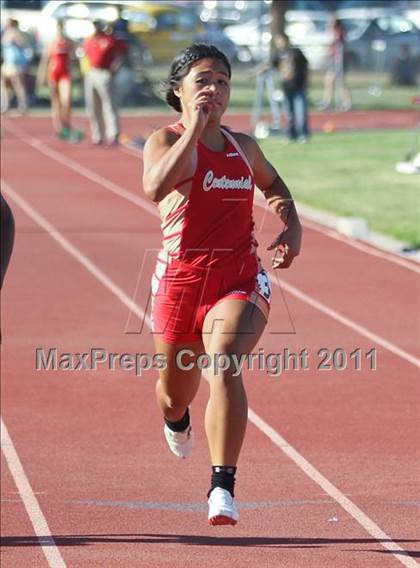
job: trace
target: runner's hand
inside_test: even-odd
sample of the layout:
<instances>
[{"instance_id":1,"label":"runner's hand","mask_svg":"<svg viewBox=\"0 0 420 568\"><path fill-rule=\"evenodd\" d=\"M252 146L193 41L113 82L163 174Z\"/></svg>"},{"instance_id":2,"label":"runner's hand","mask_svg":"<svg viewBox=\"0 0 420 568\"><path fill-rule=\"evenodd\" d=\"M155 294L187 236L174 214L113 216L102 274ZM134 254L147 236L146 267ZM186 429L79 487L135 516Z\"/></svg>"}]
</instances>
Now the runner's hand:
<instances>
[{"instance_id":1,"label":"runner's hand","mask_svg":"<svg viewBox=\"0 0 420 568\"><path fill-rule=\"evenodd\" d=\"M288 268L291 264L294 258L299 255L301 244L302 231L299 223L290 226L277 236L277 237L267 248L267 250L271 250L275 249L275 253L272 259L272 269L283 268Z\"/></svg>"},{"instance_id":2,"label":"runner's hand","mask_svg":"<svg viewBox=\"0 0 420 568\"><path fill-rule=\"evenodd\" d=\"M213 100L214 100L214 93L208 90L206 91L201 91L195 95L193 99L191 104L192 108L192 123L191 128L195 130L199 137L206 126L211 112L215 107Z\"/></svg>"}]
</instances>

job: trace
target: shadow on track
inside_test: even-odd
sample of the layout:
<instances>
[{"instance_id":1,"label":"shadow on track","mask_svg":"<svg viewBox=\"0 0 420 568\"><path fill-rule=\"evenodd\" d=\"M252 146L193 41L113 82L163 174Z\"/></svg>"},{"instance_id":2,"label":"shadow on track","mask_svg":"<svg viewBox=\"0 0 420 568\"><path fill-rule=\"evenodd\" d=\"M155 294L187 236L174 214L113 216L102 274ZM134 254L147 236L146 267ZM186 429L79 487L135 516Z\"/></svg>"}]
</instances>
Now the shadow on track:
<instances>
[{"instance_id":1,"label":"shadow on track","mask_svg":"<svg viewBox=\"0 0 420 568\"><path fill-rule=\"evenodd\" d=\"M227 546L240 547L319 548L331 545L341 545L345 544L356 545L368 545L392 542L404 544L419 544L420 540L393 539L393 540L368 538L364 539L340 539L288 537L220 537L168 534L109 534L73 535L51 535L56 546L82 546L98 544L174 544L200 546ZM24 547L46 545L51 545L51 537L19 536L7 536L1 538L1 546L8 547ZM397 554L414 557L419 557L420 553L416 551L393 552L386 550L377 551L369 549L364 552L376 552Z\"/></svg>"}]
</instances>

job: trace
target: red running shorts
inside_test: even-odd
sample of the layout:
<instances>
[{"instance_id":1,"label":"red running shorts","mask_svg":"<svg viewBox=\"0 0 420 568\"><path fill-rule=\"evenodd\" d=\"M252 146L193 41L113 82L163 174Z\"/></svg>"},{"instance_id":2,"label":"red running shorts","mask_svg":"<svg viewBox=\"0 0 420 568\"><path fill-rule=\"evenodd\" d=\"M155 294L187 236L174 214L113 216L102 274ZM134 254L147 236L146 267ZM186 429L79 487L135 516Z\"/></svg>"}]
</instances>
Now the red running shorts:
<instances>
[{"instance_id":1,"label":"red running shorts","mask_svg":"<svg viewBox=\"0 0 420 568\"><path fill-rule=\"evenodd\" d=\"M194 342L201 339L204 319L212 307L226 298L244 300L252 303L259 308L267 319L269 312L271 296L271 289L269 279L265 270L258 271L257 260L250 256L250 261L244 262L239 269L238 261L221 267L200 268L179 260L174 260L162 270L157 269L152 280L152 331L160 339L168 343L179 343Z\"/></svg>"}]
</instances>

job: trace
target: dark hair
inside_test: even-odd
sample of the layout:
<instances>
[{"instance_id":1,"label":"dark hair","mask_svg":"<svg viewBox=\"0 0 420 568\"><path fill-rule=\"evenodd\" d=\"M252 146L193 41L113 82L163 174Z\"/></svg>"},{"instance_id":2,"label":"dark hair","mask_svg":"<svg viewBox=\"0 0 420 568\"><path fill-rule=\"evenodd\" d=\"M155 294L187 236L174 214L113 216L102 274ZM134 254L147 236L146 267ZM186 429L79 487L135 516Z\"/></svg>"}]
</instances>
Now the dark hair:
<instances>
[{"instance_id":1,"label":"dark hair","mask_svg":"<svg viewBox=\"0 0 420 568\"><path fill-rule=\"evenodd\" d=\"M93 20L94 33L96 34L103 33L105 30L107 26L107 24L106 22L102 20L96 19L97 20Z\"/></svg>"},{"instance_id":2,"label":"dark hair","mask_svg":"<svg viewBox=\"0 0 420 568\"><path fill-rule=\"evenodd\" d=\"M173 89L180 86L183 78L188 75L191 68L199 61L206 58L211 58L220 60L226 67L228 71L229 77L231 77L231 67L226 55L212 45L196 43L184 49L176 55L171 64L168 80L165 84L166 90L166 102L178 112L182 111L180 100L175 94Z\"/></svg>"}]
</instances>

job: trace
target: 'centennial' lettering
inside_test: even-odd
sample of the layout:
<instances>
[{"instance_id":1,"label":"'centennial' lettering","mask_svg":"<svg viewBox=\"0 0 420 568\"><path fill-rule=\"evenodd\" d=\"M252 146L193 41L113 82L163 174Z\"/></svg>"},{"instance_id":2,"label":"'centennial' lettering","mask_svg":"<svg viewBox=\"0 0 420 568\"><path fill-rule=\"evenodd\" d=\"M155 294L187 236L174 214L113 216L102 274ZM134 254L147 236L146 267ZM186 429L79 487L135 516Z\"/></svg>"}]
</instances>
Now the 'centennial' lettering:
<instances>
[{"instance_id":1,"label":"'centennial' lettering","mask_svg":"<svg viewBox=\"0 0 420 568\"><path fill-rule=\"evenodd\" d=\"M233 190L237 189L252 190L252 180L250 175L247 177L242 176L238 179L233 179L229 178L225 175L219 178L214 177L214 174L212 170L209 170L204 177L203 183L203 187L204 191L208 191L212 189L233 189Z\"/></svg>"}]
</instances>

